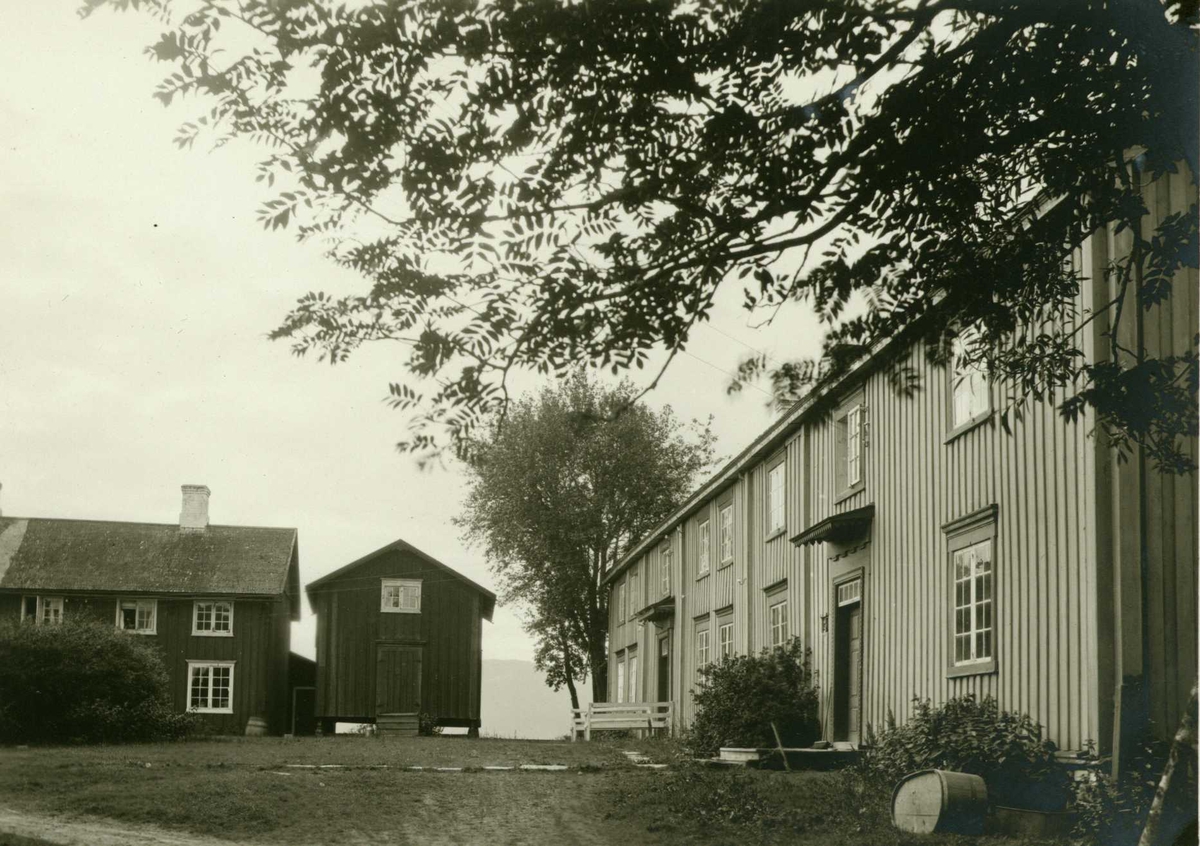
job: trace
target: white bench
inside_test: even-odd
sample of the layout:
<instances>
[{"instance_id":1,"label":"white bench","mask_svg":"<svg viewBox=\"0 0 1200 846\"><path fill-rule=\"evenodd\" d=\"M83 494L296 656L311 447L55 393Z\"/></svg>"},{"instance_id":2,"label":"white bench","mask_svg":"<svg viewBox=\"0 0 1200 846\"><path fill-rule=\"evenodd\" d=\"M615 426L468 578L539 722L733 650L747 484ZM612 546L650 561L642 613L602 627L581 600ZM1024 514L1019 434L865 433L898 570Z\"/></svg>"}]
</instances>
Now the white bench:
<instances>
[{"instance_id":1,"label":"white bench","mask_svg":"<svg viewBox=\"0 0 1200 846\"><path fill-rule=\"evenodd\" d=\"M673 706L671 702L644 702L642 703L590 703L586 709L572 709L571 730L571 738L574 742L581 730L584 735L584 739L590 741L592 730L647 730L664 729L669 732L672 726L672 718Z\"/></svg>"}]
</instances>

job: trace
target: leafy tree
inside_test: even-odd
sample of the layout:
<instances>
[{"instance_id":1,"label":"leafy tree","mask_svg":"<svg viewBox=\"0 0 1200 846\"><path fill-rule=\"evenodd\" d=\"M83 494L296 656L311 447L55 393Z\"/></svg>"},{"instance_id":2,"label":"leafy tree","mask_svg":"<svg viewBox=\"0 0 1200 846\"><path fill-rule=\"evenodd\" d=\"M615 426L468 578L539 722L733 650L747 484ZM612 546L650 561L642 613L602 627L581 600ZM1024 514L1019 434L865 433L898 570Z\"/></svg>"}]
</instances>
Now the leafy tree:
<instances>
[{"instance_id":1,"label":"leafy tree","mask_svg":"<svg viewBox=\"0 0 1200 846\"><path fill-rule=\"evenodd\" d=\"M605 572L640 538L668 516L686 498L699 474L711 464L713 437L707 425L680 423L668 406L656 412L633 400L634 389L626 383L609 390L579 371L558 386L516 401L506 419L494 421L486 436L469 449L469 490L460 524L472 540L483 545L507 601L516 601L527 609L527 629L536 641L535 660L553 689L568 686L574 707L579 707L575 682L591 677L594 700L607 699L607 591L600 585Z\"/></svg>"},{"instance_id":2,"label":"leafy tree","mask_svg":"<svg viewBox=\"0 0 1200 846\"><path fill-rule=\"evenodd\" d=\"M147 50L176 68L155 94L165 103L187 94L203 95L208 112L183 125L177 143L248 137L271 147L258 178L276 190L260 212L266 227L294 226L300 238L329 238L332 259L365 275L371 287L356 296L305 295L273 335L337 363L364 343L387 339L409 344L408 379L390 386L395 405L416 411L404 449L425 453L465 440L485 416L508 405L507 379L516 368L563 374L580 361L614 369L642 367L660 346L674 357L709 314L718 285L743 285L746 307L769 320L784 306L804 300L829 324L826 351L886 339L939 302L930 355L944 359L955 325L979 325L967 354L1013 385L1019 403L1076 385L1068 416L1090 409L1118 445L1141 445L1170 470L1191 466L1178 437L1196 432L1197 349L1175 356L1142 356L1115 343L1109 361L1085 362L1066 312L1080 281L1063 270L1063 256L1108 221L1132 234L1132 248L1111 264L1118 295L1099 310L1116 325L1166 297L1177 269L1197 265L1197 208L1145 228L1139 184L1185 162L1194 183L1198 163L1196 0L737 0L410 2L338 5L312 0L203 0ZM781 402L792 399L822 371L804 360L773 366L754 358L741 362L743 378L769 371ZM84 0L84 15L102 5L163 7L159 0ZM855 293L866 297L865 314L846 309Z\"/></svg>"}]
</instances>

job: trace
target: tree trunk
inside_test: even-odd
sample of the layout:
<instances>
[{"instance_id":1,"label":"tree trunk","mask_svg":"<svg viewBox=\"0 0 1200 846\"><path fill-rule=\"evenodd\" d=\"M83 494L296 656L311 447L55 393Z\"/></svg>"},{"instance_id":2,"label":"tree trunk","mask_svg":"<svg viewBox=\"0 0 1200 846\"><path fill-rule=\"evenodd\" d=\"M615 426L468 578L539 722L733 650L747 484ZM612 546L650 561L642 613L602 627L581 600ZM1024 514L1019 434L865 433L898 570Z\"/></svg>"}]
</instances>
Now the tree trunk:
<instances>
[{"instance_id":1,"label":"tree trunk","mask_svg":"<svg viewBox=\"0 0 1200 846\"><path fill-rule=\"evenodd\" d=\"M561 633L563 670L570 696L572 709L580 709L578 694L574 680L574 669L571 663L570 656L570 646L569 639L565 633Z\"/></svg>"},{"instance_id":2,"label":"tree trunk","mask_svg":"<svg viewBox=\"0 0 1200 846\"><path fill-rule=\"evenodd\" d=\"M1194 681L1189 700L1170 748L1170 752L1151 806L1138 846L1155 846L1158 841L1160 824L1167 794L1170 789L1173 776L1183 749L1196 746L1197 681Z\"/></svg>"},{"instance_id":3,"label":"tree trunk","mask_svg":"<svg viewBox=\"0 0 1200 846\"><path fill-rule=\"evenodd\" d=\"M593 702L606 702L608 697L607 676L607 649L602 636L600 645L598 649L593 647L590 651L590 661L592 669L592 688Z\"/></svg>"}]
</instances>

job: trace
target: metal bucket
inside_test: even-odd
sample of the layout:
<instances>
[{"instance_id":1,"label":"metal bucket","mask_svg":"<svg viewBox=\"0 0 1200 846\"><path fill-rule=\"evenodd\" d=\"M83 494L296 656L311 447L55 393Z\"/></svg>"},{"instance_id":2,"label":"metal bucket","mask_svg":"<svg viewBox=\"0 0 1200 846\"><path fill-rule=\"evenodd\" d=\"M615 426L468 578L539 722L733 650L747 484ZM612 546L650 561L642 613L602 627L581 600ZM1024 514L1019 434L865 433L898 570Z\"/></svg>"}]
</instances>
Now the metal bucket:
<instances>
[{"instance_id":1,"label":"metal bucket","mask_svg":"<svg viewBox=\"0 0 1200 846\"><path fill-rule=\"evenodd\" d=\"M986 784L981 777L969 774L937 770L925 770L905 776L894 790L892 800L892 815L894 824L901 830L917 833L949 832L965 834L982 834L988 805Z\"/></svg>"}]
</instances>

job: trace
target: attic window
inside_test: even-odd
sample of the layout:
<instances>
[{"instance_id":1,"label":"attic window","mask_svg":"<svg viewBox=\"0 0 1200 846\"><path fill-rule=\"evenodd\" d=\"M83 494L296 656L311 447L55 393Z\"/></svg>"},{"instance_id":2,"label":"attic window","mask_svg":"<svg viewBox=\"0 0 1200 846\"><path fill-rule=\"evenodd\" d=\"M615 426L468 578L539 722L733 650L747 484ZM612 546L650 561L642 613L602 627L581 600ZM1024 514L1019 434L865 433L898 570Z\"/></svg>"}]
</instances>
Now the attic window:
<instances>
[{"instance_id":1,"label":"attic window","mask_svg":"<svg viewBox=\"0 0 1200 846\"><path fill-rule=\"evenodd\" d=\"M194 603L192 635L203 636L232 636L233 605L232 601L199 600Z\"/></svg>"},{"instance_id":2,"label":"attic window","mask_svg":"<svg viewBox=\"0 0 1200 846\"><path fill-rule=\"evenodd\" d=\"M381 611L389 613L406 613L419 614L421 610L421 580L393 579L382 579Z\"/></svg>"},{"instance_id":3,"label":"attic window","mask_svg":"<svg viewBox=\"0 0 1200 846\"><path fill-rule=\"evenodd\" d=\"M156 600L152 599L144 600L119 600L117 604L117 611L116 626L121 629L142 634L152 635L156 633Z\"/></svg>"}]
</instances>

